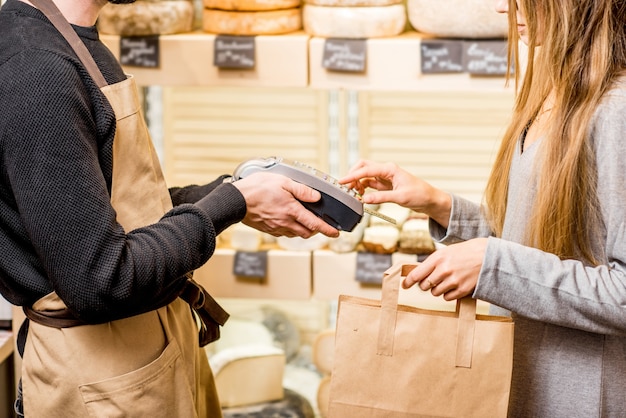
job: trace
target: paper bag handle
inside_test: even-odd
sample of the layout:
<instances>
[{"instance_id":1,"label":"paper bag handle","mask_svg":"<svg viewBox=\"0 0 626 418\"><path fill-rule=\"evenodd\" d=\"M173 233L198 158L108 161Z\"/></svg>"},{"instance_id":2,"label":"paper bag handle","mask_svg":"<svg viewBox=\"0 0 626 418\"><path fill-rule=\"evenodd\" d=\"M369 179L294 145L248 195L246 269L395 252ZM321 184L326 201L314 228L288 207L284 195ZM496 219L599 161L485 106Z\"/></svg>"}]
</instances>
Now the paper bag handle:
<instances>
[{"instance_id":1,"label":"paper bag handle","mask_svg":"<svg viewBox=\"0 0 626 418\"><path fill-rule=\"evenodd\" d=\"M384 273L382 285L381 310L378 339L377 355L392 356L397 314L400 278L407 275L417 264L398 264L391 267ZM457 300L456 310L458 317L456 359L456 367L471 368L475 324L476 320L476 300L469 296Z\"/></svg>"}]
</instances>

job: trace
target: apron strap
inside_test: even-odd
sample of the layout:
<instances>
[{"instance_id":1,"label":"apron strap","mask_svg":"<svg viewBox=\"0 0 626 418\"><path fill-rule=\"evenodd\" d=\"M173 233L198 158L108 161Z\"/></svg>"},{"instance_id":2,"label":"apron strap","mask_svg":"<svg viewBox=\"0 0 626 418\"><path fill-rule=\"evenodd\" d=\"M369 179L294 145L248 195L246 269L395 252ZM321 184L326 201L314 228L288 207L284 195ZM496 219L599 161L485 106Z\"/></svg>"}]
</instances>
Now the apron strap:
<instances>
[{"instance_id":1,"label":"apron strap","mask_svg":"<svg viewBox=\"0 0 626 418\"><path fill-rule=\"evenodd\" d=\"M59 310L41 311L37 311L28 306L24 306L23 310L27 318L37 323L55 328L67 328L76 326L87 325L87 322L80 320L67 308Z\"/></svg>"},{"instance_id":2,"label":"apron strap","mask_svg":"<svg viewBox=\"0 0 626 418\"><path fill-rule=\"evenodd\" d=\"M220 338L220 326L224 325L228 319L229 315L202 286L193 280L191 273L186 275L187 280L179 297L189 304L190 308L199 320L199 343L202 348L210 343ZM20 331L22 343L24 342L28 326L28 319L36 323L50 327L57 328L68 328L78 326L88 325L88 323L76 317L68 308L56 310L49 310L41 311L35 310L28 306L24 306L23 309L27 318L22 329Z\"/></svg>"},{"instance_id":3,"label":"apron strap","mask_svg":"<svg viewBox=\"0 0 626 418\"><path fill-rule=\"evenodd\" d=\"M75 52L99 88L102 88L108 85L105 79L91 55L82 41L72 27L59 10L53 1L49 0L30 0L30 2L44 14L67 41Z\"/></svg>"},{"instance_id":4,"label":"apron strap","mask_svg":"<svg viewBox=\"0 0 626 418\"><path fill-rule=\"evenodd\" d=\"M191 274L187 274L187 281L180 297L189 304L191 309L199 318L199 345L202 347L220 338L220 326L224 325L229 317L229 315L210 295L203 287L192 279Z\"/></svg>"}]
</instances>

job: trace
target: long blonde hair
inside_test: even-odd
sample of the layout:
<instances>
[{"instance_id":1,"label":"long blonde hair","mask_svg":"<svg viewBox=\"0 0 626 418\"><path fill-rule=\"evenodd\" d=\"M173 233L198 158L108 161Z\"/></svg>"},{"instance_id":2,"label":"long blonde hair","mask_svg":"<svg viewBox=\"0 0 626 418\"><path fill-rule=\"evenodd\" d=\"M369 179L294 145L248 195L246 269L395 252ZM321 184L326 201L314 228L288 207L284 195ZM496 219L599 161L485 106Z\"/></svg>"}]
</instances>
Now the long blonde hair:
<instances>
[{"instance_id":1,"label":"long blonde hair","mask_svg":"<svg viewBox=\"0 0 626 418\"><path fill-rule=\"evenodd\" d=\"M579 258L596 265L599 261L591 246L593 230L600 218L596 194L595 167L589 136L590 121L602 98L626 67L626 0L520 0L520 6L525 16L529 36L528 47L528 62L523 80L517 94L511 123L506 131L486 188L485 202L492 229L497 237L502 233L507 203L509 173L516 144L530 122L536 118L549 93L554 100L550 118L550 127L540 146L542 168L538 174L537 192L527 230L526 244L555 254L562 258ZM519 81L520 67L519 40L516 17L516 0L509 0L509 63L515 66L516 88Z\"/></svg>"}]
</instances>

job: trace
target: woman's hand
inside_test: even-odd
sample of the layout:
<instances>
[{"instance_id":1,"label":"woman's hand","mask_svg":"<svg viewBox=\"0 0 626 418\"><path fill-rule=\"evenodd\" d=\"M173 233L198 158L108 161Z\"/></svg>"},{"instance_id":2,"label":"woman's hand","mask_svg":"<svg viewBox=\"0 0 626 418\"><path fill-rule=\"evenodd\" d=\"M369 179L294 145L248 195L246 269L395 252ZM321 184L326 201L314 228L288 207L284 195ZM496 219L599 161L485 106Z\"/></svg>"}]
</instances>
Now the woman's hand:
<instances>
[{"instance_id":1,"label":"woman's hand","mask_svg":"<svg viewBox=\"0 0 626 418\"><path fill-rule=\"evenodd\" d=\"M477 238L439 249L430 255L407 275L402 284L405 289L417 284L424 291L430 290L434 296L443 296L446 301L458 299L473 293L477 283L479 274L482 266L487 244L487 238Z\"/></svg>"},{"instance_id":2,"label":"woman's hand","mask_svg":"<svg viewBox=\"0 0 626 418\"><path fill-rule=\"evenodd\" d=\"M303 206L301 202L317 202L321 197L319 192L309 187L283 176L274 174L261 172L250 175L233 183L243 195L247 206L247 213L243 221L246 225L275 236L280 236L309 238L318 232L330 237L335 237L339 236L339 231L325 222Z\"/></svg>"},{"instance_id":3,"label":"woman's hand","mask_svg":"<svg viewBox=\"0 0 626 418\"><path fill-rule=\"evenodd\" d=\"M451 207L451 199L450 195L432 186L428 183L407 172L394 163L378 163L361 159L355 166L351 168L348 174L339 180L339 182L357 190L362 196L363 203L376 204L387 202L392 202L425 214L432 218L442 226L447 228ZM366 192L368 188L375 190Z\"/></svg>"}]
</instances>

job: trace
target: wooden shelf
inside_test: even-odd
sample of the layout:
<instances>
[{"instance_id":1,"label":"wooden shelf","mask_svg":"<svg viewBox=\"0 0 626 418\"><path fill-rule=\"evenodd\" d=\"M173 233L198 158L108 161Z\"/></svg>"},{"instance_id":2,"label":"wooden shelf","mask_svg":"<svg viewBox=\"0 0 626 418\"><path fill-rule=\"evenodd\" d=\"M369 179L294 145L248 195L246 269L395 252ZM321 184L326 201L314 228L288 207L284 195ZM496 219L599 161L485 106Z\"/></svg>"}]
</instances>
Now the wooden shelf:
<instances>
[{"instance_id":1,"label":"wooden shelf","mask_svg":"<svg viewBox=\"0 0 626 418\"><path fill-rule=\"evenodd\" d=\"M505 78L497 76L473 76L467 73L431 74L422 74L421 67L420 49L422 41L434 38L425 36L416 32L408 31L398 36L390 38L376 38L367 40L367 58L366 71L362 73L351 73L325 70L321 65L323 54L325 39L321 38L311 38L309 42L310 81L309 86L313 88L388 91L505 91Z\"/></svg>"},{"instance_id":2,"label":"wooden shelf","mask_svg":"<svg viewBox=\"0 0 626 418\"><path fill-rule=\"evenodd\" d=\"M307 47L309 36L302 32L278 36L257 36L255 41L256 53L256 65L254 69L246 70L220 69L213 65L215 34L196 32L187 34L169 35L160 36L160 68L155 69L134 67L125 67L126 72L134 75L139 85L186 86L209 86L216 85L250 87L306 87L308 83L308 62ZM113 35L100 35L101 39L118 58L120 54L120 37Z\"/></svg>"},{"instance_id":3,"label":"wooden shelf","mask_svg":"<svg viewBox=\"0 0 626 418\"><path fill-rule=\"evenodd\" d=\"M0 363L4 362L13 352L14 348L14 342L13 333L9 331L0 331Z\"/></svg>"},{"instance_id":4,"label":"wooden shelf","mask_svg":"<svg viewBox=\"0 0 626 418\"><path fill-rule=\"evenodd\" d=\"M236 251L232 249L217 249L213 255L204 266L194 272L194 279L204 286L213 297L220 298L246 298L308 300L311 296L311 253L307 252L275 250L268 250L267 271L267 277L263 279L243 279L234 275L233 268Z\"/></svg>"},{"instance_id":5,"label":"wooden shelf","mask_svg":"<svg viewBox=\"0 0 626 418\"><path fill-rule=\"evenodd\" d=\"M507 91L504 77L474 76L467 73L439 74L421 74L420 45L423 40L432 38L414 31L408 31L396 37L367 39L367 69L362 73L330 71L322 67L322 61L325 39L312 37L301 31L284 35L256 36L256 64L254 69L245 70L219 69L213 65L214 43L217 35L200 32L160 36L161 64L159 68L124 67L127 72L134 75L139 85L186 86L296 87L307 87L319 89L335 89L397 91ZM115 35L101 35L102 40L119 58L120 48L120 37Z\"/></svg>"}]
</instances>

